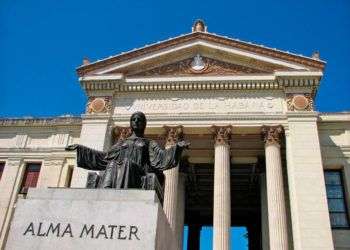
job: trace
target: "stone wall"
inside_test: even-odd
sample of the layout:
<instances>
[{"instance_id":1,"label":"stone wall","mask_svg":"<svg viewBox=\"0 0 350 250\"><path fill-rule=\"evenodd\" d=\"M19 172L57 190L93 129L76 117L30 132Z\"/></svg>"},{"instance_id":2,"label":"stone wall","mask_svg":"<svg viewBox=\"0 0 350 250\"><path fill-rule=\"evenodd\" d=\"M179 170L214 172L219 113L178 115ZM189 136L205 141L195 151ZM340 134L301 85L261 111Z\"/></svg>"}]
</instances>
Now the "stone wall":
<instances>
[{"instance_id":1,"label":"stone wall","mask_svg":"<svg viewBox=\"0 0 350 250\"><path fill-rule=\"evenodd\" d=\"M344 178L344 187L347 206L348 210L350 207L350 115L346 113L325 114L320 116L320 121L318 125L323 163L324 169L328 169L341 170ZM350 229L334 229L332 231L334 244L337 250L344 250L350 248Z\"/></svg>"},{"instance_id":2,"label":"stone wall","mask_svg":"<svg viewBox=\"0 0 350 250\"><path fill-rule=\"evenodd\" d=\"M4 119L0 120L0 162L6 162L0 183L0 250L4 245L14 209L18 198L24 197L19 193L26 164L34 162L42 164L37 185L39 187L63 187L67 186L70 178L70 168L73 168L75 164L75 154L64 150L67 145L79 142L81 126L81 118L73 117L57 117L59 118L37 119Z\"/></svg>"}]
</instances>

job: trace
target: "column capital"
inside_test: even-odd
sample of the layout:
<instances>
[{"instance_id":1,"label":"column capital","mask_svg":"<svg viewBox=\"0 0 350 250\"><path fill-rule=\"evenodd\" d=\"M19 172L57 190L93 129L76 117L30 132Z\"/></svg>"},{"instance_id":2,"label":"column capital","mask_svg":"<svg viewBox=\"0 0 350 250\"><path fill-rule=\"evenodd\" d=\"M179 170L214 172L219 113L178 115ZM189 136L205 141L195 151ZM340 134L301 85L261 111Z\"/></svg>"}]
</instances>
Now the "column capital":
<instances>
[{"instance_id":1,"label":"column capital","mask_svg":"<svg viewBox=\"0 0 350 250\"><path fill-rule=\"evenodd\" d=\"M276 126L262 126L261 128L261 132L262 140L264 141L265 145L277 144L280 145L281 141L281 137L284 131L282 126L280 125Z\"/></svg>"},{"instance_id":2,"label":"column capital","mask_svg":"<svg viewBox=\"0 0 350 250\"><path fill-rule=\"evenodd\" d=\"M112 130L112 134L114 143L121 140L124 140L129 137L132 133L131 129L132 128L128 127L115 126Z\"/></svg>"},{"instance_id":3,"label":"column capital","mask_svg":"<svg viewBox=\"0 0 350 250\"><path fill-rule=\"evenodd\" d=\"M163 126L164 130L165 128L166 146L171 146L175 145L178 141L183 139L183 126L181 125L177 126Z\"/></svg>"},{"instance_id":4,"label":"column capital","mask_svg":"<svg viewBox=\"0 0 350 250\"><path fill-rule=\"evenodd\" d=\"M232 126L217 126L213 125L210 129L213 135L214 135L215 145L229 145L229 141L231 138L232 130Z\"/></svg>"}]
</instances>

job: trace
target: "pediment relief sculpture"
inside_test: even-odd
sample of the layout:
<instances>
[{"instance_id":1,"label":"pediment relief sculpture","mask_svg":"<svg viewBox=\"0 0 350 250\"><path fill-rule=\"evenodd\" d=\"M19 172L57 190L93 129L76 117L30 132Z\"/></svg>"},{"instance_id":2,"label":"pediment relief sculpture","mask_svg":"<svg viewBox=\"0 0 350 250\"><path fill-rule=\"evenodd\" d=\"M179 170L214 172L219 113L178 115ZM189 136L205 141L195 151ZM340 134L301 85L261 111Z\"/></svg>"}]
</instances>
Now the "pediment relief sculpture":
<instances>
[{"instance_id":1,"label":"pediment relief sculpture","mask_svg":"<svg viewBox=\"0 0 350 250\"><path fill-rule=\"evenodd\" d=\"M127 76L173 76L208 75L232 75L255 74L260 74L273 73L274 70L281 70L282 68L278 66L268 66L264 65L263 69L258 69L258 67L249 67L232 63L230 63L202 56L198 54L196 56L177 62L161 66L146 70L141 72L135 73L130 72ZM283 67L283 71L287 69Z\"/></svg>"}]
</instances>

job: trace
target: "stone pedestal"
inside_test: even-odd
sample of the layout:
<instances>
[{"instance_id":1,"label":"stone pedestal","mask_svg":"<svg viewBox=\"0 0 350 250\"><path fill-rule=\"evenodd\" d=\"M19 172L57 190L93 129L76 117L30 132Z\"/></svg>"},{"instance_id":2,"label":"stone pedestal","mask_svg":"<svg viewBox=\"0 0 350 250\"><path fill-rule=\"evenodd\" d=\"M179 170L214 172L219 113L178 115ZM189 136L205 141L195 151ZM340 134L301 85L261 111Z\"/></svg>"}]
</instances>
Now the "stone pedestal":
<instances>
[{"instance_id":1,"label":"stone pedestal","mask_svg":"<svg viewBox=\"0 0 350 250\"><path fill-rule=\"evenodd\" d=\"M156 195L155 191L133 190L93 189L54 189L31 189L26 199L18 201L5 250L6 249L73 249L108 249L133 250L137 249L148 250L176 249L176 242L173 235L166 217Z\"/></svg>"}]
</instances>

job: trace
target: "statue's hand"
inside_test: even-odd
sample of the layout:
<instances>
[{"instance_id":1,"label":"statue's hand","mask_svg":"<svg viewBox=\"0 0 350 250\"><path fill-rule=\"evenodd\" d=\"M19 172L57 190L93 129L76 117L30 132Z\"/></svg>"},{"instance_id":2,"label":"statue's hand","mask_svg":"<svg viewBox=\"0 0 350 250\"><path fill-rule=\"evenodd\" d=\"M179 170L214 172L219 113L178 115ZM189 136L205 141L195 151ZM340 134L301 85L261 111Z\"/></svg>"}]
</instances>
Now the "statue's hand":
<instances>
[{"instance_id":1,"label":"statue's hand","mask_svg":"<svg viewBox=\"0 0 350 250\"><path fill-rule=\"evenodd\" d=\"M177 144L178 146L183 148L188 149L190 144L189 142L183 141L179 141Z\"/></svg>"},{"instance_id":2,"label":"statue's hand","mask_svg":"<svg viewBox=\"0 0 350 250\"><path fill-rule=\"evenodd\" d=\"M67 151L73 151L77 149L78 148L78 144L71 144L73 145L69 145L64 149Z\"/></svg>"}]
</instances>

